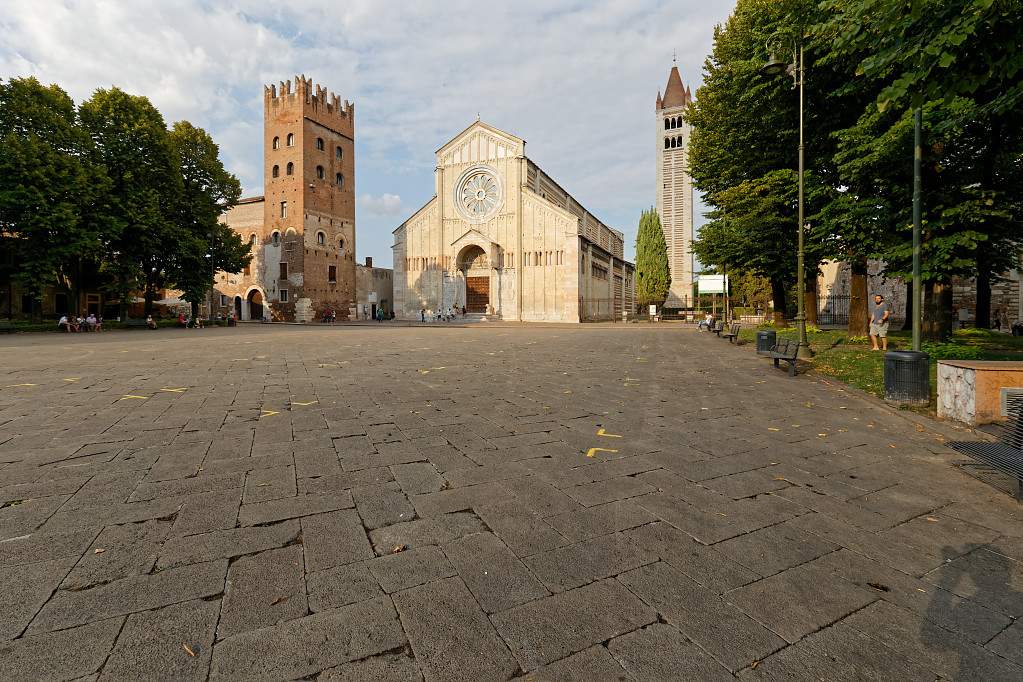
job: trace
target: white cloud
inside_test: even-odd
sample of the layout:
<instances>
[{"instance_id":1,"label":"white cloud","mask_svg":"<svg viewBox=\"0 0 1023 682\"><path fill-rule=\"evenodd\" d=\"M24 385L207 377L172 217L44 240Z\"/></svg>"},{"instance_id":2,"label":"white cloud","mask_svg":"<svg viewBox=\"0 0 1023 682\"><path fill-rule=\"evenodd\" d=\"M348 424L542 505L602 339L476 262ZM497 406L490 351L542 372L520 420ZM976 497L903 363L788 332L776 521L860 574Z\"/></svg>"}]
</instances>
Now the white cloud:
<instances>
[{"instance_id":1,"label":"white cloud","mask_svg":"<svg viewBox=\"0 0 1023 682\"><path fill-rule=\"evenodd\" d=\"M399 195L393 194L385 193L379 196L375 196L367 194L361 195L358 200L358 208L373 216L399 216L404 212L405 208Z\"/></svg>"},{"instance_id":2,"label":"white cloud","mask_svg":"<svg viewBox=\"0 0 1023 682\"><path fill-rule=\"evenodd\" d=\"M482 119L528 140L527 153L598 217L626 232L630 250L640 211L654 203L654 98L667 79L672 51L677 48L683 80L696 88L715 24L726 18L732 3L701 0L563 2L523 0L513 4L444 0L382 4L375 0L295 0L286 4L247 0L212 4L206 0L37 0L8 4L0 18L0 75L32 75L62 85L79 102L96 88L114 85L150 97L169 122L185 118L209 130L220 145L226 164L241 178L246 195L262 192L262 86L303 73L356 104L357 184L366 193L358 206L359 253L390 262L390 232L402 217L378 201L386 195L401 196L405 205L418 206L433 195L434 151L480 114Z\"/></svg>"}]
</instances>

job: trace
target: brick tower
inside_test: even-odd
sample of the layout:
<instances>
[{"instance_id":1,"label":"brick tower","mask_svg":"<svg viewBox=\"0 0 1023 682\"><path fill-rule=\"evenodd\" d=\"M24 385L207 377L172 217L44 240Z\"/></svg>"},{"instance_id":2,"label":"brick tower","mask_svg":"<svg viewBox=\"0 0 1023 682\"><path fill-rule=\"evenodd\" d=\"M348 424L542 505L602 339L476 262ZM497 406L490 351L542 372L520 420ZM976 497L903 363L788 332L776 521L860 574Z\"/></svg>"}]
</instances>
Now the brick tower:
<instances>
[{"instance_id":1,"label":"brick tower","mask_svg":"<svg viewBox=\"0 0 1023 682\"><path fill-rule=\"evenodd\" d=\"M355 274L354 105L299 75L294 80L264 87L264 154L265 192L260 279L274 319L306 321L317 320L325 309L332 309L343 319L356 301Z\"/></svg>"}]
</instances>

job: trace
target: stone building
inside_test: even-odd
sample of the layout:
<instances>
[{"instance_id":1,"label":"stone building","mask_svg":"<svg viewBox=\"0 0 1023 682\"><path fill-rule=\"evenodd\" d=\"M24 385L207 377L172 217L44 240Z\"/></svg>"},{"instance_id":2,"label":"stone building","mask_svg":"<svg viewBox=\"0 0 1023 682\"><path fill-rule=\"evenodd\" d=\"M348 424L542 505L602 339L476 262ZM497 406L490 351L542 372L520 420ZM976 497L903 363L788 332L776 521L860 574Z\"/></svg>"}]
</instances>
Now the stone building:
<instances>
[{"instance_id":1,"label":"stone building","mask_svg":"<svg viewBox=\"0 0 1023 682\"><path fill-rule=\"evenodd\" d=\"M624 260L624 235L599 221L525 155L525 141L477 120L436 152L435 196L394 231L393 255L395 316L417 320L422 309L432 312L465 306L468 313L509 320L578 322L583 320L618 319L634 306L634 265Z\"/></svg>"},{"instance_id":2,"label":"stone building","mask_svg":"<svg viewBox=\"0 0 1023 682\"><path fill-rule=\"evenodd\" d=\"M374 267L372 257L365 257L365 264L356 264L356 287L357 297L355 317L359 319L374 319L378 309L382 309L386 316L393 311L394 304L393 287L393 270L388 268Z\"/></svg>"},{"instance_id":3,"label":"stone building","mask_svg":"<svg viewBox=\"0 0 1023 682\"><path fill-rule=\"evenodd\" d=\"M356 281L355 270L354 105L301 76L264 88L264 196L245 198L226 215L225 221L250 244L254 255L251 265L238 274L217 273L214 302L223 314L233 312L242 320L268 318L289 321L312 321L328 308L337 312L339 318L346 318L355 307Z\"/></svg>"},{"instance_id":4,"label":"stone building","mask_svg":"<svg viewBox=\"0 0 1023 682\"><path fill-rule=\"evenodd\" d=\"M667 246L671 285L664 306L668 308L687 308L693 304L693 188L688 166L688 149L691 127L683 118L684 111L692 102L691 90L683 85L677 66L673 64L663 98L659 91L655 106L657 191L656 206Z\"/></svg>"}]
</instances>

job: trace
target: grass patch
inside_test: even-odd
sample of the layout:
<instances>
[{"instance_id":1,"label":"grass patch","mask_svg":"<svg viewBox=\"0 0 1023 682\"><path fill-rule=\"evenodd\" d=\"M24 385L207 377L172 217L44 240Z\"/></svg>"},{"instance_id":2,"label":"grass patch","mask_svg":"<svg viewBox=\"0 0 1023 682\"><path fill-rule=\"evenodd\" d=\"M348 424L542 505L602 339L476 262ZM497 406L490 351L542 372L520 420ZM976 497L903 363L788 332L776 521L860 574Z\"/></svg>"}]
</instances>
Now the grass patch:
<instances>
[{"instance_id":1,"label":"grass patch","mask_svg":"<svg viewBox=\"0 0 1023 682\"><path fill-rule=\"evenodd\" d=\"M808 330L808 341L816 356L810 361L814 372L834 378L879 397L884 397L883 369L885 355L881 352L870 350L869 337L849 337L845 330ZM1023 360L1023 337L1014 337L1008 334L980 329L956 330L948 343L923 343L923 349L930 357L931 393L931 409L935 406L937 361L946 359L993 360ZM911 348L911 333L907 331L894 331L889 334L889 350L907 350ZM740 339L754 344L758 329L745 328L740 331ZM796 328L785 328L777 331L779 339L798 339Z\"/></svg>"}]
</instances>

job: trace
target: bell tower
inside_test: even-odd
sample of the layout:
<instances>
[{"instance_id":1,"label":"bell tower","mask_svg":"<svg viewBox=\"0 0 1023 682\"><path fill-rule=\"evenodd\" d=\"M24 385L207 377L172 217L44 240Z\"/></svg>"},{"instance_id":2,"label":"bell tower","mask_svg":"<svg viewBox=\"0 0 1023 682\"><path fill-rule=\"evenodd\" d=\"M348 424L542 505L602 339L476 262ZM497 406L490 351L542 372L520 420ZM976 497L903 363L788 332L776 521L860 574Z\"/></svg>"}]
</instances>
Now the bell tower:
<instances>
[{"instance_id":1,"label":"bell tower","mask_svg":"<svg viewBox=\"0 0 1023 682\"><path fill-rule=\"evenodd\" d=\"M692 102L691 90L683 85L677 66L673 63L663 96L658 92L655 107L657 183L656 204L667 247L671 284L665 308L681 308L693 305L693 259L692 252L693 230L693 187L688 165L688 148L691 126L683 120L683 112Z\"/></svg>"}]
</instances>

